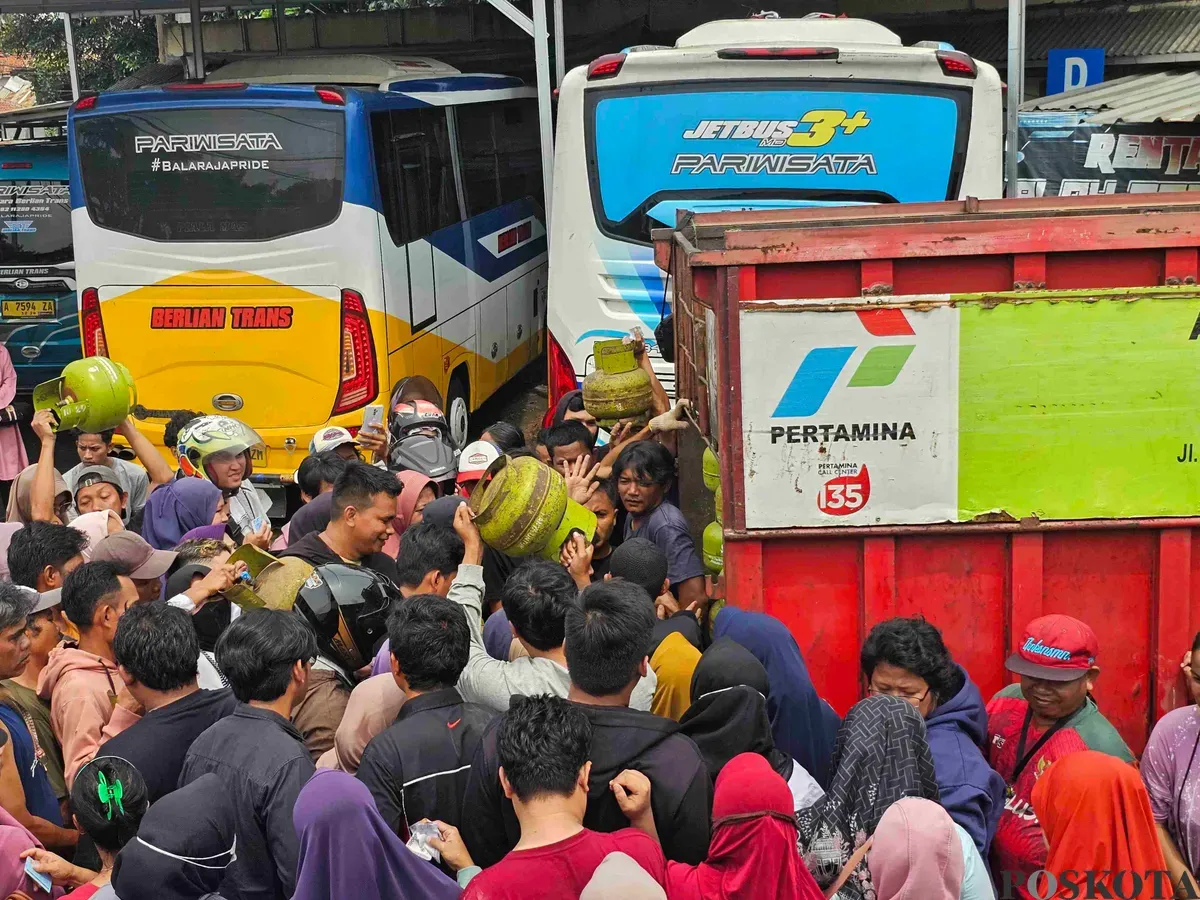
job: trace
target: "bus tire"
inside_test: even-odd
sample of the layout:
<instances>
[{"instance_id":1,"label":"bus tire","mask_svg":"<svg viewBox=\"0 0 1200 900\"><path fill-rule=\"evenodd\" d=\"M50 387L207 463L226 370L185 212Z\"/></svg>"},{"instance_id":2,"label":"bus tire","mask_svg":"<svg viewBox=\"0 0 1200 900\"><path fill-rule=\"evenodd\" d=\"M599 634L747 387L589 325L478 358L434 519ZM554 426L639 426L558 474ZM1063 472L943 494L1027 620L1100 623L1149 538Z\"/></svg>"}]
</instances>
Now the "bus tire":
<instances>
[{"instance_id":1,"label":"bus tire","mask_svg":"<svg viewBox=\"0 0 1200 900\"><path fill-rule=\"evenodd\" d=\"M452 375L447 392L445 413L456 448L461 449L467 444L470 425L470 410L469 387L466 373L461 368Z\"/></svg>"}]
</instances>

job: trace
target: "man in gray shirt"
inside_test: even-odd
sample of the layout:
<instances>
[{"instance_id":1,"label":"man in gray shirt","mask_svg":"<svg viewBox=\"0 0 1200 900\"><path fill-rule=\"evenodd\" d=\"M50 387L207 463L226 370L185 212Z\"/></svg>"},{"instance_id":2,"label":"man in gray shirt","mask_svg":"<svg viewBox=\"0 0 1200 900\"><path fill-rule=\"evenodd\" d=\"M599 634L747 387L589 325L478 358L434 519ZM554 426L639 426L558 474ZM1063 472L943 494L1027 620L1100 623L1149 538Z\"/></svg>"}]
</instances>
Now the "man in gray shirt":
<instances>
[{"instance_id":1,"label":"man in gray shirt","mask_svg":"<svg viewBox=\"0 0 1200 900\"><path fill-rule=\"evenodd\" d=\"M453 527L464 542L464 555L447 597L462 606L471 634L469 658L456 687L464 700L501 712L508 710L511 697L547 694L565 698L571 685L563 647L566 611L575 601L579 591L569 573L560 564L536 559L525 563L507 580L503 593L503 605L515 637L530 655L511 661L496 660L489 655L483 642L482 617L484 544L466 503L457 508ZM652 671L636 685L629 706L634 709L649 710L657 681Z\"/></svg>"},{"instance_id":2,"label":"man in gray shirt","mask_svg":"<svg viewBox=\"0 0 1200 900\"><path fill-rule=\"evenodd\" d=\"M126 523L144 507L152 486L169 482L173 476L170 466L147 439L139 433L128 417L118 429L144 466L140 466L114 456L113 430L96 433L73 431L69 432L81 461L62 475L74 500L78 491L77 482L85 469L100 466L110 469L126 499L122 518ZM73 509L72 514L78 514L86 510Z\"/></svg>"}]
</instances>

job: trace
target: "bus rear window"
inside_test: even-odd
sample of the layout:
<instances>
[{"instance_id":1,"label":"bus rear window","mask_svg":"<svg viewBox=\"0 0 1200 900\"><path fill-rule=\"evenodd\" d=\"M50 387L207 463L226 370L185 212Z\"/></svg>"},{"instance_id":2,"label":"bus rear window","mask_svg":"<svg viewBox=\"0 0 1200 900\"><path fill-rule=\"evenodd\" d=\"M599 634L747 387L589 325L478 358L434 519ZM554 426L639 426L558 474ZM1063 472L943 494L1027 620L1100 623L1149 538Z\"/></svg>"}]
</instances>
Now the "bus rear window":
<instances>
[{"instance_id":1,"label":"bus rear window","mask_svg":"<svg viewBox=\"0 0 1200 900\"><path fill-rule=\"evenodd\" d=\"M70 222L69 189L66 182L46 180L0 181L0 266L54 265L72 260L72 242Z\"/></svg>"},{"instance_id":2,"label":"bus rear window","mask_svg":"<svg viewBox=\"0 0 1200 900\"><path fill-rule=\"evenodd\" d=\"M713 84L652 85L589 91L586 95L588 160L595 217L604 233L629 240L650 241L650 228L674 222L672 208L688 208L687 200L740 201L759 206L839 202L902 202L943 200L957 196L969 127L971 91L903 83L822 82L805 80L799 90L796 81Z\"/></svg>"},{"instance_id":3,"label":"bus rear window","mask_svg":"<svg viewBox=\"0 0 1200 900\"><path fill-rule=\"evenodd\" d=\"M88 214L99 227L161 241L256 241L307 231L329 224L338 216L343 201L345 112L294 107L258 108L219 108L156 109L78 119L74 129Z\"/></svg>"}]
</instances>

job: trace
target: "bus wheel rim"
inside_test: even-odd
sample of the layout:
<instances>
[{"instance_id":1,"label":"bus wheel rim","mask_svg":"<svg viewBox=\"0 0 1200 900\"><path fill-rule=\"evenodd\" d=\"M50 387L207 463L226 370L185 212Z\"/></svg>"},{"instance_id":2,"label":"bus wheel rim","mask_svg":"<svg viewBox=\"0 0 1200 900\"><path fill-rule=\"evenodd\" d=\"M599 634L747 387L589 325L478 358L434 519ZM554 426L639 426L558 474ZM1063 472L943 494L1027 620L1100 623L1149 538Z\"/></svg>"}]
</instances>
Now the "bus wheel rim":
<instances>
[{"instance_id":1,"label":"bus wheel rim","mask_svg":"<svg viewBox=\"0 0 1200 900\"><path fill-rule=\"evenodd\" d=\"M469 417L465 400L459 396L452 399L449 414L451 435L457 447L461 449L466 444L469 424Z\"/></svg>"}]
</instances>

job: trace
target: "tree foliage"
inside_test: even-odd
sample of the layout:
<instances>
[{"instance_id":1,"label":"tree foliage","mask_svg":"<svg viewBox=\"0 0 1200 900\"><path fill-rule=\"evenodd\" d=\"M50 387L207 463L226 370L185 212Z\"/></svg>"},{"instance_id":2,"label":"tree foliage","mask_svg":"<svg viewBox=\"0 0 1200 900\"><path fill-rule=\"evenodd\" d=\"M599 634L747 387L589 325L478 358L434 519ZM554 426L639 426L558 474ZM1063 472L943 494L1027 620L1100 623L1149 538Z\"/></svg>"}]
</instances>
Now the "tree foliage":
<instances>
[{"instance_id":1,"label":"tree foliage","mask_svg":"<svg viewBox=\"0 0 1200 900\"><path fill-rule=\"evenodd\" d=\"M100 17L73 17L73 26L77 65L81 91L102 90L158 58L157 40L154 18L149 16L104 16ZM38 102L42 103L71 98L67 53L63 22L57 15L43 14L0 14L0 45L6 53L27 58L32 70L27 76L34 84Z\"/></svg>"}]
</instances>

